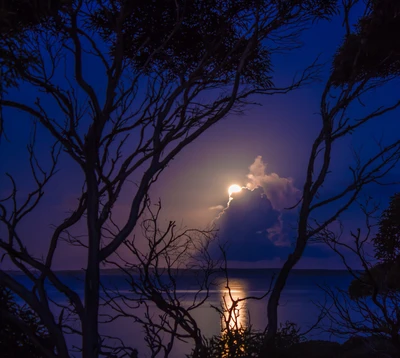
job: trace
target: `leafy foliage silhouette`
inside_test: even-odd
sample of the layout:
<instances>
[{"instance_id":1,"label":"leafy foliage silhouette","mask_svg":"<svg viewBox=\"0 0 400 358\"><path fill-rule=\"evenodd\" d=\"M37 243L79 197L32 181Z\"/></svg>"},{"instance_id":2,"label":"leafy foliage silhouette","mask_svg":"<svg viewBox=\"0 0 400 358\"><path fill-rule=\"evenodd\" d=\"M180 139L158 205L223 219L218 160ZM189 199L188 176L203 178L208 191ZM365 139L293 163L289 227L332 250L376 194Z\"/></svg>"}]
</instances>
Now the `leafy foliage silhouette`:
<instances>
[{"instance_id":1,"label":"leafy foliage silhouette","mask_svg":"<svg viewBox=\"0 0 400 358\"><path fill-rule=\"evenodd\" d=\"M5 358L26 357L37 358L41 358L46 356L44 352L37 346L37 340L52 352L52 348L48 343L48 335L47 331L36 314L28 307L18 305L11 291L0 285L0 348L1 356Z\"/></svg>"},{"instance_id":2,"label":"leafy foliage silhouette","mask_svg":"<svg viewBox=\"0 0 400 358\"><path fill-rule=\"evenodd\" d=\"M338 86L355 81L361 81L367 77L378 78L384 78L395 75L396 76L400 74L400 39L397 35L400 30L400 2L396 0L374 0L370 1L364 15L360 19L357 24L354 32L348 33L342 45L338 51L333 64L333 78L334 84Z\"/></svg>"}]
</instances>

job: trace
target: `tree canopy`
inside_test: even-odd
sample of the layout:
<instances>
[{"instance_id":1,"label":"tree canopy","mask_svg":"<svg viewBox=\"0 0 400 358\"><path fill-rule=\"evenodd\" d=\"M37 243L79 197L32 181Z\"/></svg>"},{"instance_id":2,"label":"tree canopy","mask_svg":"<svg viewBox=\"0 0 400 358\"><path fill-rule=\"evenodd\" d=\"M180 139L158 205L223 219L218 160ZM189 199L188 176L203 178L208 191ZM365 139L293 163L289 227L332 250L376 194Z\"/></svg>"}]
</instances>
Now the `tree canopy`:
<instances>
[{"instance_id":1,"label":"tree canopy","mask_svg":"<svg viewBox=\"0 0 400 358\"><path fill-rule=\"evenodd\" d=\"M20 72L29 68L37 63L37 58L30 53L26 46L32 39L32 32L38 31L40 27L48 22L56 16L67 4L72 2L69 0L11 0L0 2L0 74L2 81L0 87L0 91L17 84L17 80Z\"/></svg>"},{"instance_id":2,"label":"tree canopy","mask_svg":"<svg viewBox=\"0 0 400 358\"><path fill-rule=\"evenodd\" d=\"M393 263L398 260L400 253L400 193L397 193L391 198L389 206L382 214L379 223L379 230L373 241L375 252L375 256L380 262L389 263Z\"/></svg>"},{"instance_id":3,"label":"tree canopy","mask_svg":"<svg viewBox=\"0 0 400 358\"><path fill-rule=\"evenodd\" d=\"M94 13L91 24L104 38L112 43L114 53L119 45L123 44L124 56L133 62L136 68L149 73L153 71L168 72L173 76L195 74L200 78L208 77L227 83L233 80L245 49L253 42L252 50L246 60L246 67L243 73L243 80L249 83L264 86L271 86L271 54L269 41L260 41L264 32L283 26L289 27L294 15L292 11L297 7L299 12L313 13L316 18L332 15L336 8L336 0L300 1L242 0L163 0L149 1L145 0L135 1L112 0L98 2L100 5ZM271 19L270 23L260 25L255 37L250 20L256 16ZM115 35L119 32L117 20L122 8L125 15L122 27L122 39Z\"/></svg>"},{"instance_id":4,"label":"tree canopy","mask_svg":"<svg viewBox=\"0 0 400 358\"><path fill-rule=\"evenodd\" d=\"M50 135L50 157L37 158L35 144L40 141L35 132L27 145L33 189L24 199L15 198L20 193L18 180L10 174L11 194L0 202L0 221L9 235L0 245L15 267L25 272L34 289L22 286L6 271L0 268L0 281L31 306L45 324L59 357L70 357L66 336L71 330L82 336L82 356L88 358L114 354L116 350L133 351L131 346L117 347L99 339L99 311L101 303L100 267L130 242L131 235L138 226L148 208L150 189L161 173L182 150L215 124L230 114L244 111L247 105L253 103L252 94L269 95L288 92L312 81L316 72L315 66L310 66L288 84L272 85L272 55L299 46L300 32L315 20L335 12L336 0L238 0L156 0L152 1L80 0L58 7L38 11L39 16L25 14L14 32L9 25L20 11L27 11L22 2L7 4L5 13L10 21L2 21L9 34L0 37L0 64L3 76L7 74L8 85L33 89L31 96L17 96L14 91L1 91L0 107L7 108L8 121L25 115ZM31 239L19 236L20 223L37 208L47 186L56 173L65 155L77 165L82 183L79 197L47 238L49 245L40 260L30 253L23 242ZM82 299L73 286L64 285L53 269L62 240L86 252L84 294ZM203 336L190 316L186 321L176 320L174 335L179 327L185 329L197 347L198 356L204 352ZM49 283L66 298L63 314L59 315L51 310L45 282ZM114 220L118 204L123 196L129 201L127 215L116 225ZM87 223L83 236L76 234L83 220ZM158 303L160 295L151 294L146 300ZM69 316L79 322L78 328L70 326ZM158 258L150 255L151 265L158 265ZM150 289L157 293L158 288L151 281ZM141 253L132 251L141 263ZM131 186L133 177L135 181L134 191ZM141 298L140 305L148 304Z\"/></svg>"},{"instance_id":5,"label":"tree canopy","mask_svg":"<svg viewBox=\"0 0 400 358\"><path fill-rule=\"evenodd\" d=\"M367 77L378 78L383 78L400 74L400 39L397 35L400 31L400 2L396 0L375 0L370 1L365 13L359 20L353 32L348 33L343 43L337 53L333 65L333 82L337 85L343 85L352 81L359 81Z\"/></svg>"},{"instance_id":6,"label":"tree canopy","mask_svg":"<svg viewBox=\"0 0 400 358\"><path fill-rule=\"evenodd\" d=\"M71 2L70 0L10 0L0 2L0 34L9 36L17 34L28 29L31 29L47 20L61 10L63 6Z\"/></svg>"},{"instance_id":7,"label":"tree canopy","mask_svg":"<svg viewBox=\"0 0 400 358\"><path fill-rule=\"evenodd\" d=\"M24 357L37 358L41 358L46 356L36 343L39 341L44 346L48 346L47 340L48 334L46 330L37 315L32 310L27 307L22 307L17 304L11 291L0 285L0 348L1 356L5 358ZM48 347L50 351L52 347Z\"/></svg>"},{"instance_id":8,"label":"tree canopy","mask_svg":"<svg viewBox=\"0 0 400 358\"><path fill-rule=\"evenodd\" d=\"M400 290L400 264L399 260L400 254L400 193L396 193L391 198L388 208L382 212L379 222L379 229L376 235L372 240L375 253L375 258L379 261L367 272L363 273L359 279L353 280L349 288L350 296L354 298L363 297L373 294L374 290L378 292L385 292L388 290Z\"/></svg>"}]
</instances>

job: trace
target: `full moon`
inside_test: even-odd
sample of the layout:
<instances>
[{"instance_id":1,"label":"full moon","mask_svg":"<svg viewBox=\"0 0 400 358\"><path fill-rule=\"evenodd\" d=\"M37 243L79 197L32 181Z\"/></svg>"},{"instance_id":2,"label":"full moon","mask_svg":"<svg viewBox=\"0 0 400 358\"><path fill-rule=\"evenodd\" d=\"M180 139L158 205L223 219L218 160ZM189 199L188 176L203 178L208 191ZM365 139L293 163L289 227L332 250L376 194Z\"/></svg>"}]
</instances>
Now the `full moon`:
<instances>
[{"instance_id":1,"label":"full moon","mask_svg":"<svg viewBox=\"0 0 400 358\"><path fill-rule=\"evenodd\" d=\"M240 192L242 189L242 187L236 184L231 185L228 189L229 196L230 196L234 193Z\"/></svg>"}]
</instances>

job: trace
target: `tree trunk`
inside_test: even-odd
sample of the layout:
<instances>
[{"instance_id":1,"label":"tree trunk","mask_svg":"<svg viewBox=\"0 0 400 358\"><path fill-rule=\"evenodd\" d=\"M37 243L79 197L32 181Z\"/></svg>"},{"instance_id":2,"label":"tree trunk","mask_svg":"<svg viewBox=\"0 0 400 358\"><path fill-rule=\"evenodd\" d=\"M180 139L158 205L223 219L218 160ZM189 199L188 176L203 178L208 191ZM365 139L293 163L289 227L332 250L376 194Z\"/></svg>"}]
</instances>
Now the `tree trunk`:
<instances>
[{"instance_id":1,"label":"tree trunk","mask_svg":"<svg viewBox=\"0 0 400 358\"><path fill-rule=\"evenodd\" d=\"M278 327L278 307L281 294L286 284L286 282L291 271L301 257L306 245L306 241L300 239L293 253L289 255L287 259L279 273L268 301L267 311L268 321L268 329L261 351L261 357L274 355L275 351L275 338Z\"/></svg>"},{"instance_id":2,"label":"tree trunk","mask_svg":"<svg viewBox=\"0 0 400 358\"><path fill-rule=\"evenodd\" d=\"M85 299L84 297L85 307L84 320L82 329L83 333L82 341L83 351L82 358L97 358L99 355L99 343L98 320L99 300L100 278L99 260L100 240L100 228L98 216L99 214L99 197L97 179L95 171L95 166L97 162L97 152L96 147L94 144L93 147L88 149L87 154L86 178L88 195L87 200L87 216L88 238L88 251L87 266L85 278Z\"/></svg>"},{"instance_id":3,"label":"tree trunk","mask_svg":"<svg viewBox=\"0 0 400 358\"><path fill-rule=\"evenodd\" d=\"M85 315L83 325L83 358L97 358L99 354L98 312L99 302L99 283L100 277L99 272L99 268L89 264L86 274L85 283Z\"/></svg>"}]
</instances>

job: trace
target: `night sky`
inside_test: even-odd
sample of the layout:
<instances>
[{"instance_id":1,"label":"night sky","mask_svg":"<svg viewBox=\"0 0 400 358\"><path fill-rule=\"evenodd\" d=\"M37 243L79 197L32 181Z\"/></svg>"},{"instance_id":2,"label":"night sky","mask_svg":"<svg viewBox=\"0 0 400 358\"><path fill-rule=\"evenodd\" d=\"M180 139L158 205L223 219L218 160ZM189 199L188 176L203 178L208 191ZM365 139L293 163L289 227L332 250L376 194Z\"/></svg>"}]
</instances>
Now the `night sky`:
<instances>
[{"instance_id":1,"label":"night sky","mask_svg":"<svg viewBox=\"0 0 400 358\"><path fill-rule=\"evenodd\" d=\"M296 210L285 210L299 200L312 141L319 129L318 111L321 91L330 69L330 61L340 43L343 34L339 17L331 21L316 24L302 36L304 48L274 57L274 81L290 83L294 74L320 55L320 62L326 63L320 81L289 94L255 98L261 104L249 107L243 115L230 115L209 130L174 159L151 190L151 197L155 201L161 198L163 205L163 219L174 220L186 227L206 227L215 224L219 229L219 239L227 243L229 260L234 267L279 267L290 252L295 235ZM62 222L64 215L74 206L82 184L82 177L77 167L63 154L57 174L45 192L45 198L38 208L22 225L21 232L27 239L27 247L38 256L47 249L49 235L53 229L52 225ZM384 117L377 118L345 141L335 147L332 170L324 189L327 195L349 179L348 167L352 163L351 148L362 148L362 155L367 156L375 149L374 140L389 140L398 136L400 125L396 112ZM19 184L21 197L27 194L32 183L30 176L26 144L32 132L32 120L16 112L4 111L5 116L10 116L5 128L8 140L1 140L0 187L3 195L9 191L9 184L4 174L9 172L14 174ZM340 268L340 260L324 246L315 244L308 248L297 268ZM84 252L65 244L58 253L55 269L75 269L83 267ZM135 188L133 184L126 188L115 209L117 220L123 222ZM394 186L371 186L365 190L365 194L370 195L386 204L391 194L399 189ZM37 149L41 157L48 161L48 151L51 137L39 126L37 132ZM342 217L347 231L363 224L359 211L354 207ZM378 104L394 98L397 89L393 87L369 97L367 105ZM87 64L88 78L95 87L100 89L105 79L96 70L96 64ZM32 101L36 95L26 86L12 92L12 96ZM228 188L232 183L245 187L241 192L233 194L229 202ZM394 170L390 176L395 180L399 171ZM361 106L353 110L355 115L362 110ZM84 231L84 222L76 229Z\"/></svg>"}]
</instances>

